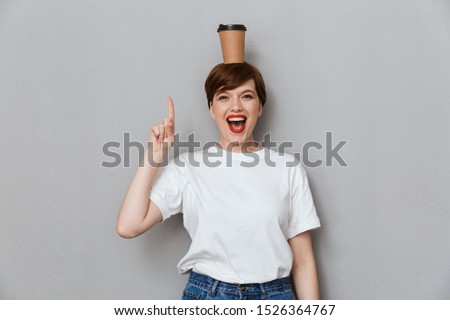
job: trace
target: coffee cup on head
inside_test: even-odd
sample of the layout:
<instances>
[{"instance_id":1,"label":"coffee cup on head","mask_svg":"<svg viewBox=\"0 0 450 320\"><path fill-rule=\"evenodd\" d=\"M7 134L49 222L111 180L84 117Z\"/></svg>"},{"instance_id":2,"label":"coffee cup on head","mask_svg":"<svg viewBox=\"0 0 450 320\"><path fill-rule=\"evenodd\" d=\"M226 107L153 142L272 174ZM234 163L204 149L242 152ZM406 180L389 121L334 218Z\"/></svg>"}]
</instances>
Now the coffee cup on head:
<instances>
[{"instance_id":1,"label":"coffee cup on head","mask_svg":"<svg viewBox=\"0 0 450 320\"><path fill-rule=\"evenodd\" d=\"M245 32L247 29L244 25L240 24L230 24L226 25L220 24L217 31L219 34L222 52L223 58L225 64L232 63L244 63Z\"/></svg>"}]
</instances>

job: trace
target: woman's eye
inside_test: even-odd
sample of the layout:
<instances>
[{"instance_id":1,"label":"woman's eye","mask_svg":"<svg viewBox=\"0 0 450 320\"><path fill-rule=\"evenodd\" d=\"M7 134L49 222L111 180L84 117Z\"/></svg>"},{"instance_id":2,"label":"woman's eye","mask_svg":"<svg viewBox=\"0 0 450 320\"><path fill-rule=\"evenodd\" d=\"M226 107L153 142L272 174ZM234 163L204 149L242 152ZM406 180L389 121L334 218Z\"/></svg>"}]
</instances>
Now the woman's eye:
<instances>
[{"instance_id":1,"label":"woman's eye","mask_svg":"<svg viewBox=\"0 0 450 320\"><path fill-rule=\"evenodd\" d=\"M219 95L218 100L226 100L227 98L227 96L220 96Z\"/></svg>"},{"instance_id":2,"label":"woman's eye","mask_svg":"<svg viewBox=\"0 0 450 320\"><path fill-rule=\"evenodd\" d=\"M243 98L248 99L253 99L253 96L249 94L244 96L243 97Z\"/></svg>"}]
</instances>

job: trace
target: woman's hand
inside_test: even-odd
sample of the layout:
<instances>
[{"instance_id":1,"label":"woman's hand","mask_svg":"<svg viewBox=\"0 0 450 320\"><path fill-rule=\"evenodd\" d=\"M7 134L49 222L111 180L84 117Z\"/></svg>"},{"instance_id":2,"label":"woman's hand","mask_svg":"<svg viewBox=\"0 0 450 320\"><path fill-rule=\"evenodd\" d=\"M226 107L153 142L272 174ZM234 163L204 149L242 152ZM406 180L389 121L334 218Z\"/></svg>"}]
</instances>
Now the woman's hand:
<instances>
[{"instance_id":1,"label":"woman's hand","mask_svg":"<svg viewBox=\"0 0 450 320\"><path fill-rule=\"evenodd\" d=\"M151 149L148 155L152 155L153 156L150 162L151 163L159 164L163 162L164 157L168 154L170 147L172 147L174 141L175 119L175 114L173 101L171 97L168 97L168 103L169 113L167 118L165 118L163 122L152 127L151 129L150 138L151 144L149 147Z\"/></svg>"}]
</instances>

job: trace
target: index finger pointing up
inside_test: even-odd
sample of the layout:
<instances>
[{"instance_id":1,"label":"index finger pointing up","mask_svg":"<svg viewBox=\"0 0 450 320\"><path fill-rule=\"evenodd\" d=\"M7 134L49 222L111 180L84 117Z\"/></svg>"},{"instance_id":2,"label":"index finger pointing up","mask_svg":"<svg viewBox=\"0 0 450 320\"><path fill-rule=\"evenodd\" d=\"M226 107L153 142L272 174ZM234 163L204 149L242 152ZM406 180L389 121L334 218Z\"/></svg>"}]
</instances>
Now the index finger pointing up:
<instances>
[{"instance_id":1,"label":"index finger pointing up","mask_svg":"<svg viewBox=\"0 0 450 320\"><path fill-rule=\"evenodd\" d=\"M170 122L173 123L174 123L175 113L174 108L174 104L172 99L169 95L168 99L169 115L168 117Z\"/></svg>"}]
</instances>

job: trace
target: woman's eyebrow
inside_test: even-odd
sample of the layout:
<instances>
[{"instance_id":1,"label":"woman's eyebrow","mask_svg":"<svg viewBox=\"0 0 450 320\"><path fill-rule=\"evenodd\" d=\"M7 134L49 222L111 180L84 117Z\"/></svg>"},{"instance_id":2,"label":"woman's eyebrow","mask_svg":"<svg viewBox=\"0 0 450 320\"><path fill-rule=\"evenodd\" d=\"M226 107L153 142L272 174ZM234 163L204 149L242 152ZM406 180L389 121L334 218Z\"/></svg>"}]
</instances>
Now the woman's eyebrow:
<instances>
[{"instance_id":1,"label":"woman's eyebrow","mask_svg":"<svg viewBox=\"0 0 450 320\"><path fill-rule=\"evenodd\" d=\"M227 94L231 91L233 90L218 90L215 95L216 96L222 94ZM242 94L250 92L251 93L256 94L254 90L250 89L246 89L244 90L238 94L241 95L242 95Z\"/></svg>"},{"instance_id":2,"label":"woman's eyebrow","mask_svg":"<svg viewBox=\"0 0 450 320\"><path fill-rule=\"evenodd\" d=\"M255 92L251 89L247 89L243 91L242 90L241 95L248 92L255 94Z\"/></svg>"}]
</instances>

